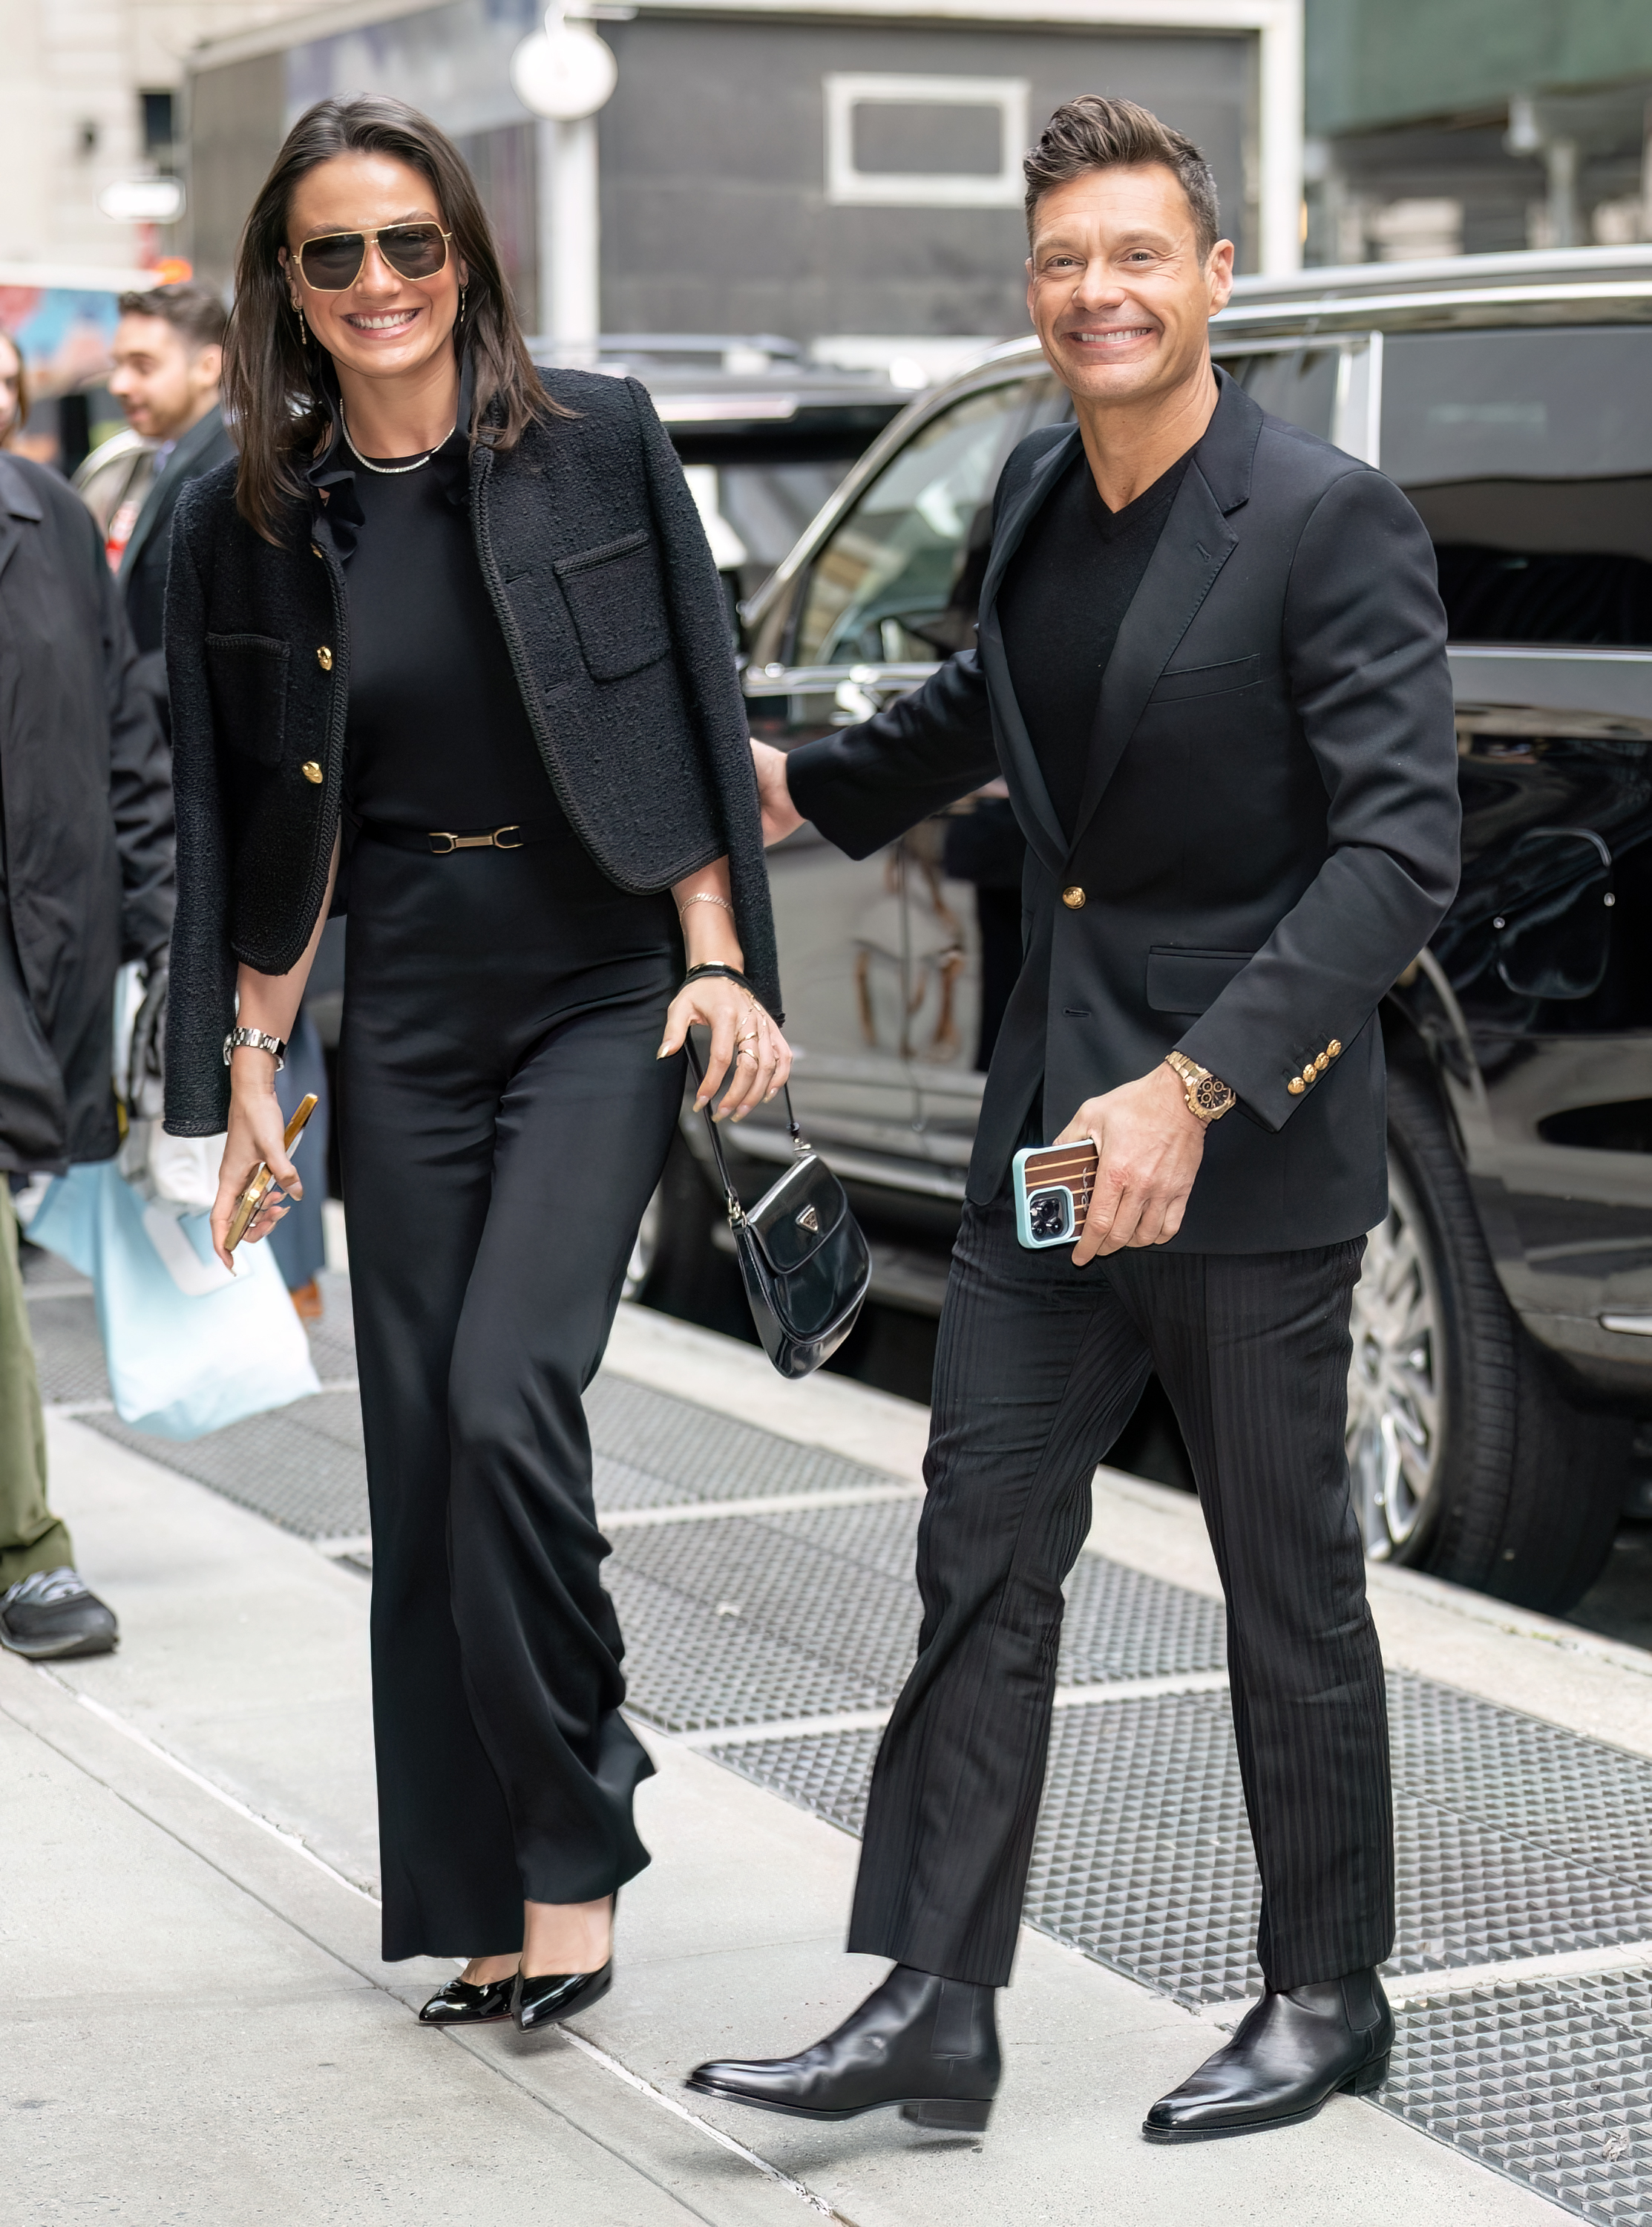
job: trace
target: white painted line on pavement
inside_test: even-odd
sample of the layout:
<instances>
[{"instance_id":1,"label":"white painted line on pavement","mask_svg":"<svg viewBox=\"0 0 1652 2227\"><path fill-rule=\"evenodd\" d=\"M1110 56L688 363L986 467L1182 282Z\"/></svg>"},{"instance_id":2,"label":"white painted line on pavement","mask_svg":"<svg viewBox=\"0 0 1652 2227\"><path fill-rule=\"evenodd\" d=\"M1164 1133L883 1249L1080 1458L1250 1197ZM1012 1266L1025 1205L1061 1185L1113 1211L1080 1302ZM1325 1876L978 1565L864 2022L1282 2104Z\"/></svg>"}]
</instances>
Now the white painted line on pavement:
<instances>
[{"instance_id":1,"label":"white painted line on pavement","mask_svg":"<svg viewBox=\"0 0 1652 2227\"><path fill-rule=\"evenodd\" d=\"M921 1484L890 1484L886 1485L831 1488L816 1491L633 1509L597 1509L598 1523L605 1532L801 1509L854 1507L922 1499L926 1489Z\"/></svg>"},{"instance_id":2,"label":"white painted line on pavement","mask_svg":"<svg viewBox=\"0 0 1652 2227\"><path fill-rule=\"evenodd\" d=\"M1413 2007L1489 1986L1639 1969L1652 1962L1652 1939L1584 1949L1515 1958L1477 1966L1456 1967L1412 1975L1384 1982L1391 2003L1395 2008ZM1202 2007L1195 2013L1201 2021L1228 2029L1235 2025L1260 1998L1253 1996Z\"/></svg>"},{"instance_id":3,"label":"white painted line on pavement","mask_svg":"<svg viewBox=\"0 0 1652 2227\"><path fill-rule=\"evenodd\" d=\"M695 1730L683 1733L666 1733L649 1723L648 1731L688 1748L705 1750L864 1730L880 1730L887 1722L890 1711L882 1708L829 1713L804 1718ZM1213 1671L1057 1688L1054 1698L1055 1708L1067 1709L1120 1703L1188 1693L1221 1692L1228 1688L1227 1673Z\"/></svg>"},{"instance_id":4,"label":"white painted line on pavement","mask_svg":"<svg viewBox=\"0 0 1652 2227\"><path fill-rule=\"evenodd\" d=\"M317 1855L301 1838L253 1809L147 1736L117 1712L74 1688L41 1662L27 1665L61 1692L128 1740L241 1818L270 1835L360 1898L378 1908L380 1899ZM562 2037L609 2073L646 2098L688 2124L806 2202L820 2217L851 2227L828 2203L768 2160L636 2074L565 2024L560 2029Z\"/></svg>"},{"instance_id":5,"label":"white painted line on pavement","mask_svg":"<svg viewBox=\"0 0 1652 2227\"><path fill-rule=\"evenodd\" d=\"M807 2203L820 2217L852 2227L826 2201L732 2136L724 2132L640 2076L564 2023L560 2028L563 2038L630 2088L692 2126Z\"/></svg>"},{"instance_id":6,"label":"white painted line on pavement","mask_svg":"<svg viewBox=\"0 0 1652 2227\"><path fill-rule=\"evenodd\" d=\"M298 1836L255 1810L156 1743L112 1709L76 1688L41 1662L29 1666L92 1714L244 1820L254 1825L360 1898L375 1904L379 1898L323 1860Z\"/></svg>"}]
</instances>

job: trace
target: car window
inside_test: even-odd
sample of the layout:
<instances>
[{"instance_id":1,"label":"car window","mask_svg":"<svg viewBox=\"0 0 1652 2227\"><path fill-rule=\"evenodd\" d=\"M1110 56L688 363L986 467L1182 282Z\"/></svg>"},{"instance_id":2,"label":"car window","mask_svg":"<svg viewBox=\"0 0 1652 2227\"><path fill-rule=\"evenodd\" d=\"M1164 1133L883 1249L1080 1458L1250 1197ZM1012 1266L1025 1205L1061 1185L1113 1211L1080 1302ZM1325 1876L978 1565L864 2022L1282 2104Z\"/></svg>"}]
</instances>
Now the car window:
<instances>
[{"instance_id":1,"label":"car window","mask_svg":"<svg viewBox=\"0 0 1652 2227\"><path fill-rule=\"evenodd\" d=\"M1453 639L1645 647L1652 638L1652 330L1625 327L1395 335L1387 338L1382 372L1381 465L1408 494L1431 532Z\"/></svg>"},{"instance_id":2,"label":"car window","mask_svg":"<svg viewBox=\"0 0 1652 2227\"><path fill-rule=\"evenodd\" d=\"M966 397L922 425L856 501L814 558L801 601L789 662L799 665L921 661L950 654L973 641L976 605L990 535L992 499L1002 467L1017 443L1038 425L1061 422L1070 407L1068 395L1046 373Z\"/></svg>"},{"instance_id":3,"label":"car window","mask_svg":"<svg viewBox=\"0 0 1652 2227\"><path fill-rule=\"evenodd\" d=\"M1221 366L1265 411L1324 439L1330 439L1336 390L1339 348L1320 346L1234 356Z\"/></svg>"}]
</instances>

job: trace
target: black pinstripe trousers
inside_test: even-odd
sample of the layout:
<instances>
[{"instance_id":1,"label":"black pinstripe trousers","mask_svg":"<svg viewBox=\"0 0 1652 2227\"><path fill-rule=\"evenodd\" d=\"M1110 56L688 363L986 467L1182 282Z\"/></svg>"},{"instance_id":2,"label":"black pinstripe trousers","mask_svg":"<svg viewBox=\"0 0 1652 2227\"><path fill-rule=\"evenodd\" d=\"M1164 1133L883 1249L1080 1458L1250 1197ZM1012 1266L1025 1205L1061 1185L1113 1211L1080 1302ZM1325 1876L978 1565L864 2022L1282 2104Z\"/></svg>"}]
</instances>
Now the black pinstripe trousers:
<instances>
[{"instance_id":1,"label":"black pinstripe trousers","mask_svg":"<svg viewBox=\"0 0 1652 2227\"><path fill-rule=\"evenodd\" d=\"M1394 1932L1392 1821L1385 1687L1343 1450L1350 1300L1364 1240L1264 1256L1128 1250L1075 1270L1067 1248L1030 1252L1017 1242L1008 1198L986 1207L966 1206L941 1324L916 1573L924 1607L917 1659L881 1745L872 1785L849 1944L946 1977L996 1986L1008 1981L1044 1775L1063 1605L1062 1586L1091 1526L1091 1475L1128 1419L1151 1369L1156 1369L1182 1425L1226 1596L1233 1712L1241 1777L1264 1892L1257 1948L1268 1985L1287 1988L1381 1963Z\"/></svg>"}]
</instances>

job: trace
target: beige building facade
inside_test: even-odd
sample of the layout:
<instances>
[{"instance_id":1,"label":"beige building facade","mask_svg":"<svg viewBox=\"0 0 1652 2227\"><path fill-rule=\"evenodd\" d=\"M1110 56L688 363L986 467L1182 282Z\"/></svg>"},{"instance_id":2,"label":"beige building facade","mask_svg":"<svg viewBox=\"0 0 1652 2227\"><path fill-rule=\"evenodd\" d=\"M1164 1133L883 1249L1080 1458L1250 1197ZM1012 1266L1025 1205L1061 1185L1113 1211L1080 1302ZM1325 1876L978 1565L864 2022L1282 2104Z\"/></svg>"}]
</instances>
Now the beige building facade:
<instances>
[{"instance_id":1,"label":"beige building facade","mask_svg":"<svg viewBox=\"0 0 1652 2227\"><path fill-rule=\"evenodd\" d=\"M200 42L270 24L313 5L313 0L0 0L0 265L124 270L182 252L188 224L158 228L112 221L99 207L99 194L128 180L169 174L182 167L182 92L190 50Z\"/></svg>"}]
</instances>

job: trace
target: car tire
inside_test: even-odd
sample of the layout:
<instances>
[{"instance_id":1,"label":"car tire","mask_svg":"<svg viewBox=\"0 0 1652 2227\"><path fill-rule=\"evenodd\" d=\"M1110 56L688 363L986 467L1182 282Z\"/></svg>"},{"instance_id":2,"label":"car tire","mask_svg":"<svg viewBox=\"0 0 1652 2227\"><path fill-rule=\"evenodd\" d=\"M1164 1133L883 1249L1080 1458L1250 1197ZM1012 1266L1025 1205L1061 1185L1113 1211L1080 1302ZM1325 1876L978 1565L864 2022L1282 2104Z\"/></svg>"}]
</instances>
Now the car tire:
<instances>
[{"instance_id":1,"label":"car tire","mask_svg":"<svg viewBox=\"0 0 1652 2227\"><path fill-rule=\"evenodd\" d=\"M1623 1497L1632 1422L1572 1404L1547 1359L1515 1317L1498 1281L1451 1130L1432 1081L1399 1064L1388 1075L1391 1214L1371 1235L1355 1303L1349 1409L1349 1464L1368 1553L1544 1612L1564 1613L1588 1590L1609 1553Z\"/></svg>"}]
</instances>

